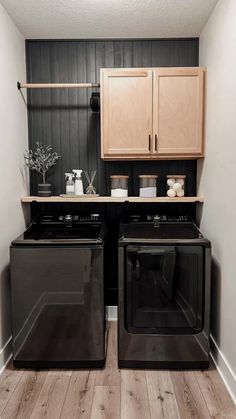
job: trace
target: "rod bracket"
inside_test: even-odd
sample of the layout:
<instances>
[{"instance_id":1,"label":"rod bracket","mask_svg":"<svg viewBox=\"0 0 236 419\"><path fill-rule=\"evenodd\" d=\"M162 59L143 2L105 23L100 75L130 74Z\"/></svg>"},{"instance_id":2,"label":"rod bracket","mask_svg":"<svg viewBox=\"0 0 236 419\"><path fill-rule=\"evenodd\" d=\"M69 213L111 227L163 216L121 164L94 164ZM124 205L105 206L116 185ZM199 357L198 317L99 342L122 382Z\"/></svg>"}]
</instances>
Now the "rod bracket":
<instances>
[{"instance_id":1,"label":"rod bracket","mask_svg":"<svg viewBox=\"0 0 236 419\"><path fill-rule=\"evenodd\" d=\"M93 112L99 113L100 109L100 93L96 92L92 92L92 94L90 100L90 106Z\"/></svg>"},{"instance_id":2,"label":"rod bracket","mask_svg":"<svg viewBox=\"0 0 236 419\"><path fill-rule=\"evenodd\" d=\"M18 80L17 82L17 89L20 90L21 88L21 84Z\"/></svg>"}]
</instances>

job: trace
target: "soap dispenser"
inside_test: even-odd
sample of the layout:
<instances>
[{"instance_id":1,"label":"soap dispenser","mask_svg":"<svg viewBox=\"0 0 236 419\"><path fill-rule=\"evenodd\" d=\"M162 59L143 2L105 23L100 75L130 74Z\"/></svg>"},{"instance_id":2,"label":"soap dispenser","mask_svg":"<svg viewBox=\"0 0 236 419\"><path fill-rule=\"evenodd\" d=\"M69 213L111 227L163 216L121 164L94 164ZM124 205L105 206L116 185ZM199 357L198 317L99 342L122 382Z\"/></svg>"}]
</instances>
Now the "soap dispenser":
<instances>
[{"instance_id":1,"label":"soap dispenser","mask_svg":"<svg viewBox=\"0 0 236 419\"><path fill-rule=\"evenodd\" d=\"M81 175L83 171L84 170L80 170L74 169L71 171L73 172L75 176L75 181L74 179L75 185L75 195L79 195L79 196L84 194L83 191L83 183Z\"/></svg>"},{"instance_id":2,"label":"soap dispenser","mask_svg":"<svg viewBox=\"0 0 236 419\"><path fill-rule=\"evenodd\" d=\"M75 191L75 185L73 179L73 173L65 173L66 187L66 195L74 195Z\"/></svg>"}]
</instances>

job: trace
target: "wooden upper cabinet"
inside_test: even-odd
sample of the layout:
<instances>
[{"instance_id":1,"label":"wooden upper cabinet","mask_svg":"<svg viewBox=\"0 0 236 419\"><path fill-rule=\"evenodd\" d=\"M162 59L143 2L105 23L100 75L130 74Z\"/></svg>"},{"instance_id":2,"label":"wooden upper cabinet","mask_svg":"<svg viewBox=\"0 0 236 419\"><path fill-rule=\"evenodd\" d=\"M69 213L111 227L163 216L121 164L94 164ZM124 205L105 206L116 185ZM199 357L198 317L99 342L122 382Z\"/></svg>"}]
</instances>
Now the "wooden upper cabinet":
<instances>
[{"instance_id":1,"label":"wooden upper cabinet","mask_svg":"<svg viewBox=\"0 0 236 419\"><path fill-rule=\"evenodd\" d=\"M102 157L123 157L148 156L151 152L152 122L152 71L147 69L139 70L134 69L126 70L121 70L115 69L113 70L101 70L101 111L102 117L101 121L102 143Z\"/></svg>"},{"instance_id":2,"label":"wooden upper cabinet","mask_svg":"<svg viewBox=\"0 0 236 419\"><path fill-rule=\"evenodd\" d=\"M160 156L161 155L169 156L174 155L202 155L203 151L203 115L204 93L204 70L200 68L160 68L154 70L153 97L153 127L155 139L155 153Z\"/></svg>"},{"instance_id":3,"label":"wooden upper cabinet","mask_svg":"<svg viewBox=\"0 0 236 419\"><path fill-rule=\"evenodd\" d=\"M101 150L102 158L117 160L126 159L197 158L203 156L204 78L204 69L199 67L171 68L111 69L101 69Z\"/></svg>"}]
</instances>

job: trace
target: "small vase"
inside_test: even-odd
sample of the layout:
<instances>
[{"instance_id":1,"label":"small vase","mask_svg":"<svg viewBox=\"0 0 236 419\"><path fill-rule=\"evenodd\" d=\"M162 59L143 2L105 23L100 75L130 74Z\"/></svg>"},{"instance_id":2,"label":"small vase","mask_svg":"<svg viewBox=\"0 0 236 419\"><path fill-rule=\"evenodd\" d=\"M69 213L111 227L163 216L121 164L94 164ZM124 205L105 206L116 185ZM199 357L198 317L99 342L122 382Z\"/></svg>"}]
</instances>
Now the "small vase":
<instances>
[{"instance_id":1,"label":"small vase","mask_svg":"<svg viewBox=\"0 0 236 419\"><path fill-rule=\"evenodd\" d=\"M49 183L39 183L38 186L38 196L41 197L47 197L51 196L51 184Z\"/></svg>"}]
</instances>

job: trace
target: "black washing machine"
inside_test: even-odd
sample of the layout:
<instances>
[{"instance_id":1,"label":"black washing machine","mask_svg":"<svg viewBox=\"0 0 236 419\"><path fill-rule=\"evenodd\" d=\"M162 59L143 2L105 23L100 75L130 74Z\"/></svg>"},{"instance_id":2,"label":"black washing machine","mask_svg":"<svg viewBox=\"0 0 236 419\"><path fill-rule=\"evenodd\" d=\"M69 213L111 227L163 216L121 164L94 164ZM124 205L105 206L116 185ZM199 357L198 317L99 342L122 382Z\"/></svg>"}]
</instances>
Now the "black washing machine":
<instances>
[{"instance_id":1,"label":"black washing machine","mask_svg":"<svg viewBox=\"0 0 236 419\"><path fill-rule=\"evenodd\" d=\"M66 367L100 367L104 365L105 359L105 328L104 305L103 252L105 226L100 216L96 214L82 215L42 216L36 219L22 235L12 242L10 254L12 301L13 357L13 362L16 367Z\"/></svg>"},{"instance_id":2,"label":"black washing machine","mask_svg":"<svg viewBox=\"0 0 236 419\"><path fill-rule=\"evenodd\" d=\"M211 245L188 216L181 216L133 215L124 219L120 226L119 247L119 280L118 363L120 368L207 368L209 364L209 340Z\"/></svg>"}]
</instances>

